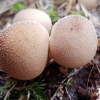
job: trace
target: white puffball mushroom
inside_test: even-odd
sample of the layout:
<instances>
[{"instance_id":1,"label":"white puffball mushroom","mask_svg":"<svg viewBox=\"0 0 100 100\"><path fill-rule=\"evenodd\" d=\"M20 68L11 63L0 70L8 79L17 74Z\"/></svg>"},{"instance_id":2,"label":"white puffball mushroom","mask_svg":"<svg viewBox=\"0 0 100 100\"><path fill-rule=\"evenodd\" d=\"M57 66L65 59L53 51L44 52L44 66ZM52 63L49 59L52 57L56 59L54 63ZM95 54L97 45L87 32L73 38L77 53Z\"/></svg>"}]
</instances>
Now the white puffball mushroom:
<instances>
[{"instance_id":1,"label":"white puffball mushroom","mask_svg":"<svg viewBox=\"0 0 100 100\"><path fill-rule=\"evenodd\" d=\"M44 11L36 9L30 8L26 8L28 9L24 9L18 12L15 16L13 20L13 23L21 21L26 20L36 21L42 24L42 25L48 30L49 34L52 26L52 22L48 14L47 15Z\"/></svg>"},{"instance_id":2,"label":"white puffball mushroom","mask_svg":"<svg viewBox=\"0 0 100 100\"><path fill-rule=\"evenodd\" d=\"M97 48L97 37L95 29L93 25L89 20L82 16L78 15L70 15L63 18L54 24L54 26L52 27L50 39L50 53L52 57L55 61L56 62L60 65L67 67L73 68L82 66L86 64L93 59L94 56L96 52Z\"/></svg>"},{"instance_id":3,"label":"white puffball mushroom","mask_svg":"<svg viewBox=\"0 0 100 100\"><path fill-rule=\"evenodd\" d=\"M53 0L54 2L54 4L61 4L65 2L67 0Z\"/></svg>"},{"instance_id":4,"label":"white puffball mushroom","mask_svg":"<svg viewBox=\"0 0 100 100\"><path fill-rule=\"evenodd\" d=\"M29 80L34 78L40 75L44 69L47 62L48 54L48 53L49 35L47 30L44 27L44 26L37 22L33 21L22 21L15 23L1 31L0 34L0 65L4 71L5 72L11 76L17 79L24 80Z\"/></svg>"},{"instance_id":5,"label":"white puffball mushroom","mask_svg":"<svg viewBox=\"0 0 100 100\"><path fill-rule=\"evenodd\" d=\"M91 9L97 5L97 0L78 0L79 3L84 5L86 8Z\"/></svg>"}]
</instances>

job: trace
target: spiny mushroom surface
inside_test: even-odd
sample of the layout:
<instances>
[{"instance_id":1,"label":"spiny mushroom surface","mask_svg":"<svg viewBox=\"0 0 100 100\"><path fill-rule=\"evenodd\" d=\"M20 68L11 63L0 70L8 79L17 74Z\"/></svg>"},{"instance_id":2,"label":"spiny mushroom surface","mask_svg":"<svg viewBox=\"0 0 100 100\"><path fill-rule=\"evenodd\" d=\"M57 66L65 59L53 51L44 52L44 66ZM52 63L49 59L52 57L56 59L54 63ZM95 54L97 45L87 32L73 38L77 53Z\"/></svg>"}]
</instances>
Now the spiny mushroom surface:
<instances>
[{"instance_id":1,"label":"spiny mushroom surface","mask_svg":"<svg viewBox=\"0 0 100 100\"><path fill-rule=\"evenodd\" d=\"M66 67L70 67L73 68L82 66L88 63L94 56L96 52L97 48L97 37L95 29L91 22L87 19L86 18L79 15L72 15L65 17L60 20L54 24L54 25L51 31L50 42L50 53L53 59L59 64Z\"/></svg>"},{"instance_id":2,"label":"spiny mushroom surface","mask_svg":"<svg viewBox=\"0 0 100 100\"><path fill-rule=\"evenodd\" d=\"M41 24L34 21L20 21L22 22L18 22L14 24L13 24L10 26L1 31L0 36L0 65L5 72L11 76L17 79L24 80L29 80L34 78L40 75L44 69L47 61L48 51L48 47L49 35L46 29Z\"/></svg>"},{"instance_id":3,"label":"spiny mushroom surface","mask_svg":"<svg viewBox=\"0 0 100 100\"><path fill-rule=\"evenodd\" d=\"M49 34L52 26L52 22L49 16L47 15L49 14L47 14L41 10L30 8L26 8L28 9L24 9L18 12L15 16L13 20L13 23L21 21L26 20L36 21L42 24L42 25L48 30Z\"/></svg>"}]
</instances>

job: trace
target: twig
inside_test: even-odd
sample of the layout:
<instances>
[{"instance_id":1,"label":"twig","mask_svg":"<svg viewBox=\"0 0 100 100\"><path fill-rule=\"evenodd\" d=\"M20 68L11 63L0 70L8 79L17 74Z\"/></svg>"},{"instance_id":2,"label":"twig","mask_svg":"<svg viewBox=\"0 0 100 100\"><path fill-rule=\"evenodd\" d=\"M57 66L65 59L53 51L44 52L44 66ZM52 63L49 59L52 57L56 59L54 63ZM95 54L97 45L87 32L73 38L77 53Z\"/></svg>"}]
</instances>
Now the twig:
<instances>
[{"instance_id":1,"label":"twig","mask_svg":"<svg viewBox=\"0 0 100 100\"><path fill-rule=\"evenodd\" d=\"M52 96L50 100L54 100L54 96L55 98L57 91L58 93L59 88L61 85L62 84L60 84L53 96L53 98Z\"/></svg>"},{"instance_id":2,"label":"twig","mask_svg":"<svg viewBox=\"0 0 100 100\"><path fill-rule=\"evenodd\" d=\"M7 81L7 79L0 76L0 80L4 80Z\"/></svg>"},{"instance_id":3,"label":"twig","mask_svg":"<svg viewBox=\"0 0 100 100\"><path fill-rule=\"evenodd\" d=\"M69 78L78 73L83 67L83 66L79 68L76 68L69 74L67 78Z\"/></svg>"},{"instance_id":4,"label":"twig","mask_svg":"<svg viewBox=\"0 0 100 100\"><path fill-rule=\"evenodd\" d=\"M30 96L30 91L28 91L27 98L27 100L29 100Z\"/></svg>"},{"instance_id":5,"label":"twig","mask_svg":"<svg viewBox=\"0 0 100 100\"><path fill-rule=\"evenodd\" d=\"M70 100L71 100L71 97L68 92L67 87L65 87L66 92Z\"/></svg>"},{"instance_id":6,"label":"twig","mask_svg":"<svg viewBox=\"0 0 100 100\"><path fill-rule=\"evenodd\" d=\"M100 73L100 70L98 66L100 62L100 61L99 61L96 59L94 59L93 62L96 66L99 73Z\"/></svg>"},{"instance_id":7,"label":"twig","mask_svg":"<svg viewBox=\"0 0 100 100\"><path fill-rule=\"evenodd\" d=\"M6 94L6 97L5 95L4 100L6 100L11 90L13 90L13 89L17 83L16 81L15 83Z\"/></svg>"},{"instance_id":8,"label":"twig","mask_svg":"<svg viewBox=\"0 0 100 100\"><path fill-rule=\"evenodd\" d=\"M80 6L82 10L87 18L91 18L91 15L83 4L80 4Z\"/></svg>"},{"instance_id":9,"label":"twig","mask_svg":"<svg viewBox=\"0 0 100 100\"><path fill-rule=\"evenodd\" d=\"M69 2L67 5L66 10L66 14L67 16L70 12L72 5L72 0L67 1Z\"/></svg>"},{"instance_id":10,"label":"twig","mask_svg":"<svg viewBox=\"0 0 100 100\"><path fill-rule=\"evenodd\" d=\"M23 90L29 87L30 86L32 85L29 85L25 87L14 87L13 90Z\"/></svg>"},{"instance_id":11,"label":"twig","mask_svg":"<svg viewBox=\"0 0 100 100\"><path fill-rule=\"evenodd\" d=\"M88 85L89 79L94 68L94 63L93 66L89 74L87 82L87 87L88 89Z\"/></svg>"},{"instance_id":12,"label":"twig","mask_svg":"<svg viewBox=\"0 0 100 100\"><path fill-rule=\"evenodd\" d=\"M97 64L95 64L99 73L100 73L100 70Z\"/></svg>"},{"instance_id":13,"label":"twig","mask_svg":"<svg viewBox=\"0 0 100 100\"><path fill-rule=\"evenodd\" d=\"M58 9L59 10L64 7L67 6L68 3L65 3L61 5Z\"/></svg>"},{"instance_id":14,"label":"twig","mask_svg":"<svg viewBox=\"0 0 100 100\"><path fill-rule=\"evenodd\" d=\"M52 96L50 100L54 100L54 98L56 95L56 94L61 86L62 86L62 82L63 84L66 80L65 78L58 87L56 91L53 96L53 98Z\"/></svg>"},{"instance_id":15,"label":"twig","mask_svg":"<svg viewBox=\"0 0 100 100\"><path fill-rule=\"evenodd\" d=\"M20 100L24 100L24 94L22 92L21 95L19 99Z\"/></svg>"}]
</instances>

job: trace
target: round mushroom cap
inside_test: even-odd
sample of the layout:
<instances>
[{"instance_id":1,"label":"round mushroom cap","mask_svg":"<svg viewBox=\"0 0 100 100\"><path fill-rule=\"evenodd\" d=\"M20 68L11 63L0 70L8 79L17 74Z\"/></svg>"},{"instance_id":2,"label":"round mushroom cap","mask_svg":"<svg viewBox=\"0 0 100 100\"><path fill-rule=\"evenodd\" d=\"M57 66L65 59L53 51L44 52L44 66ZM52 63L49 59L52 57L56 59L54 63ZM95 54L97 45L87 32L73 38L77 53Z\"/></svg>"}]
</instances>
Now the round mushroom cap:
<instances>
[{"instance_id":1,"label":"round mushroom cap","mask_svg":"<svg viewBox=\"0 0 100 100\"><path fill-rule=\"evenodd\" d=\"M78 0L79 3L84 5L86 8L91 9L97 5L97 0Z\"/></svg>"},{"instance_id":2,"label":"round mushroom cap","mask_svg":"<svg viewBox=\"0 0 100 100\"><path fill-rule=\"evenodd\" d=\"M24 9L18 12L15 16L13 20L13 23L21 21L26 20L36 21L42 24L47 30L48 30L49 34L52 26L52 22L48 14L47 14L41 10L29 8L28 9Z\"/></svg>"},{"instance_id":3,"label":"round mushroom cap","mask_svg":"<svg viewBox=\"0 0 100 100\"><path fill-rule=\"evenodd\" d=\"M52 57L55 61L56 62L61 65L66 67L70 67L73 68L82 66L86 64L93 59L94 56L96 52L97 48L97 37L95 29L91 22L87 19L86 18L79 15L70 15L68 16L63 18L56 23L54 25L51 31L50 42L50 53Z\"/></svg>"},{"instance_id":4,"label":"round mushroom cap","mask_svg":"<svg viewBox=\"0 0 100 100\"><path fill-rule=\"evenodd\" d=\"M44 69L47 61L48 56L48 52L49 36L48 32L44 27L44 26L37 22L33 21L20 21L4 29L0 34L0 65L5 72L11 76L17 79L24 80L29 80L34 78L40 75Z\"/></svg>"},{"instance_id":5,"label":"round mushroom cap","mask_svg":"<svg viewBox=\"0 0 100 100\"><path fill-rule=\"evenodd\" d=\"M65 0L53 0L54 2L54 4L61 4L67 1Z\"/></svg>"}]
</instances>

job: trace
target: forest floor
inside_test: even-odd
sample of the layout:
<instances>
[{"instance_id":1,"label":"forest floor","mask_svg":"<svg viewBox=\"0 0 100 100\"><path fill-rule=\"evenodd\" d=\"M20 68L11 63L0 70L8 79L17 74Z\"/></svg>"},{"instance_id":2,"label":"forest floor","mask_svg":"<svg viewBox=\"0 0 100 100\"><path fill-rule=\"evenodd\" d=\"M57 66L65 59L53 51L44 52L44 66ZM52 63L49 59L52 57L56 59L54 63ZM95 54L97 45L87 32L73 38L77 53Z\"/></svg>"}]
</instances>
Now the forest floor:
<instances>
[{"instance_id":1,"label":"forest floor","mask_svg":"<svg viewBox=\"0 0 100 100\"><path fill-rule=\"evenodd\" d=\"M35 79L26 81L23 81L17 80L11 77L1 70L0 71L0 100L100 100L100 53L100 46L98 43L97 51L95 56L93 60L84 66L82 66L79 68L72 69L70 68L67 69L66 73L62 74L58 69L59 65L53 61L49 61L44 71L40 76ZM43 3L42 0L23 0L25 1L16 2L15 4L11 4L10 7L6 5L7 9L5 7L2 12L1 10L0 19L0 31L4 28L12 24L12 21L14 16L19 10L30 7L41 9L48 13L50 15L53 24L60 19L65 16L71 14L79 14L84 16L88 18L94 25L97 32L98 38L100 37L100 4L99 0L98 0L97 5L96 7L91 10L87 10L85 7L85 6L77 4L77 1L75 5L70 5L67 1L67 5L65 1L61 4L51 4L53 3L49 1L51 0L45 0ZM3 3L5 2L1 2L1 4Z\"/></svg>"}]
</instances>

